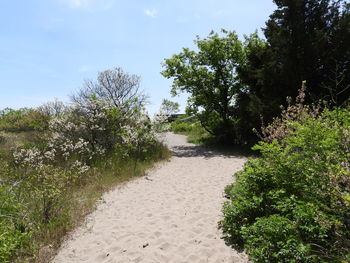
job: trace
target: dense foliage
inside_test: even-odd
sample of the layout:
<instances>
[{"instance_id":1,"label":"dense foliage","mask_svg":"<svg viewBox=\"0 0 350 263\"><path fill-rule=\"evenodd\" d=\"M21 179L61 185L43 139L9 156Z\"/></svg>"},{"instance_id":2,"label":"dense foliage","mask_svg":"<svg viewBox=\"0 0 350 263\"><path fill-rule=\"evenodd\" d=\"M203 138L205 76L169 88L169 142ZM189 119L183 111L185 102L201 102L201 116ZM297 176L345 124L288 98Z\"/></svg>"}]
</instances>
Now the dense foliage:
<instances>
[{"instance_id":1,"label":"dense foliage","mask_svg":"<svg viewBox=\"0 0 350 263\"><path fill-rule=\"evenodd\" d=\"M21 108L23 109L15 110L8 108L0 111L0 131L20 132L21 131L41 131L46 129L48 125L49 116L37 109Z\"/></svg>"},{"instance_id":2,"label":"dense foliage","mask_svg":"<svg viewBox=\"0 0 350 263\"><path fill-rule=\"evenodd\" d=\"M235 174L236 182L226 188L226 194L230 200L224 204L224 219L220 222L226 237L233 245L244 247L254 262L348 262L350 258L350 121L349 108L330 111L326 110L319 116L308 114L297 115L297 120L276 121L275 126L276 130L283 126L283 136L278 136L268 142L261 142L253 148L261 152L261 158L251 160L246 163L243 170Z\"/></svg>"},{"instance_id":3,"label":"dense foliage","mask_svg":"<svg viewBox=\"0 0 350 263\"><path fill-rule=\"evenodd\" d=\"M255 33L246 39L246 45L247 59L245 64L239 65L238 69L239 77L246 90L242 90L237 97L236 112L238 129L247 141L255 142L256 138L251 129L260 127L262 117L267 124L280 113L280 105L286 105L286 97L295 97L302 81L306 81L308 88L308 95L309 101L326 100L332 105L342 106L350 98L350 5L347 1L319 0L276 0L277 9L273 13L263 29L265 40L260 39Z\"/></svg>"},{"instance_id":4,"label":"dense foliage","mask_svg":"<svg viewBox=\"0 0 350 263\"><path fill-rule=\"evenodd\" d=\"M139 80L134 76L129 76L119 69L100 73L99 78L113 76L109 87L100 86L95 89L87 86L74 97L73 103L69 106L56 102L46 104L38 109L12 110L3 111L1 122L6 127L20 127L19 131L31 130L30 139L7 131L17 131L17 129L8 129L0 134L0 261L6 263L18 260L22 263L25 257L29 262L48 262L50 254L47 250L52 252L66 232L74 226L76 220L85 213L83 207L88 205L89 195L96 196L115 182L143 174L145 167L155 161L165 157L167 152L164 146L156 140L154 127L142 107L143 94L138 92L138 85L130 85L126 80ZM38 127L30 122L33 112L46 117L46 127L38 132L32 131L32 127ZM113 93L113 97L103 96L107 91ZM117 100L116 93L124 99ZM19 122L12 122L15 118ZM92 188L89 192L84 190Z\"/></svg>"},{"instance_id":5,"label":"dense foliage","mask_svg":"<svg viewBox=\"0 0 350 263\"><path fill-rule=\"evenodd\" d=\"M192 96L188 101L188 112L196 115L204 128L210 133L226 141L234 140L236 137L234 133L234 123L233 108L235 97L241 87L236 71L237 66L244 62L245 55L242 43L235 32L230 32L223 30L224 37L212 31L207 38L203 39L198 38L195 42L199 50L198 52L184 48L182 52L165 61L163 65L165 69L162 73L166 78L174 78L172 93L176 94L180 91L186 91Z\"/></svg>"},{"instance_id":6,"label":"dense foliage","mask_svg":"<svg viewBox=\"0 0 350 263\"><path fill-rule=\"evenodd\" d=\"M242 145L254 145L258 139L253 129L259 129L262 118L265 123L269 123L281 112L280 105L287 105L286 97L295 97L304 80L308 84L308 102L315 102L319 100L327 100L331 106L342 106L349 102L350 92L350 4L344 0L274 0L277 8L270 17L263 29L265 39L260 38L257 33L245 37L245 41L240 41L235 33L224 31L225 35L221 37L212 31L206 39L197 38L196 43L199 51L193 51L186 48L180 53L165 61L163 75L168 78L173 78L173 95L180 91L189 93L188 111L197 116L205 129L212 134L226 142Z\"/></svg>"}]
</instances>

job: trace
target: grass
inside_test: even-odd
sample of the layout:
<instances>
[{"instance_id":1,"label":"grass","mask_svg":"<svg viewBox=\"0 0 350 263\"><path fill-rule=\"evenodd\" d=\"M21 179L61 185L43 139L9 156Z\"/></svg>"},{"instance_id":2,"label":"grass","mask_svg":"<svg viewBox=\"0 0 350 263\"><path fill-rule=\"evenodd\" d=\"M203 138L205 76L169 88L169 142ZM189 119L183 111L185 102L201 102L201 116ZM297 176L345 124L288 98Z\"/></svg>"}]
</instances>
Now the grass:
<instances>
[{"instance_id":1,"label":"grass","mask_svg":"<svg viewBox=\"0 0 350 263\"><path fill-rule=\"evenodd\" d=\"M86 215L92 212L105 192L111 190L117 186L139 177L145 175L146 170L151 168L156 162L170 158L170 153L164 145L157 143L143 160L123 159L116 155L112 155L108 158L96 161L86 178L79 181L65 191L64 195L55 206L55 216L48 223L41 223L36 219L40 217L37 207L36 200L32 199L29 193L17 192L18 198L25 209L23 223L27 228L30 224L32 228L29 238L21 247L16 250L16 254L11 262L18 263L44 263L49 262L56 252L67 233L83 223ZM0 145L0 158L6 159L12 148L21 145L28 143L35 143L36 134L32 133L3 133L2 131Z\"/></svg>"}]
</instances>

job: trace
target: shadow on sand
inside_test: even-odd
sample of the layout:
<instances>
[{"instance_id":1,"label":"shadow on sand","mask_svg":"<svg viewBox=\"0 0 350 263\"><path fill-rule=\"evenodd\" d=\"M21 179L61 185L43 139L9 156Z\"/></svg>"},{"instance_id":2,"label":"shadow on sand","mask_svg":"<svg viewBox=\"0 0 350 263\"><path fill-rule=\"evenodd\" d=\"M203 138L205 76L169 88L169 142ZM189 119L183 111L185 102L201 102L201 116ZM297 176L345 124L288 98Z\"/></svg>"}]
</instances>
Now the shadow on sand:
<instances>
[{"instance_id":1,"label":"shadow on sand","mask_svg":"<svg viewBox=\"0 0 350 263\"><path fill-rule=\"evenodd\" d=\"M216 157L227 158L233 157L234 155L225 154L215 151L209 149L202 146L190 145L188 146L175 146L171 148L173 155L174 156L182 158L183 157L202 157L207 158L207 159Z\"/></svg>"}]
</instances>

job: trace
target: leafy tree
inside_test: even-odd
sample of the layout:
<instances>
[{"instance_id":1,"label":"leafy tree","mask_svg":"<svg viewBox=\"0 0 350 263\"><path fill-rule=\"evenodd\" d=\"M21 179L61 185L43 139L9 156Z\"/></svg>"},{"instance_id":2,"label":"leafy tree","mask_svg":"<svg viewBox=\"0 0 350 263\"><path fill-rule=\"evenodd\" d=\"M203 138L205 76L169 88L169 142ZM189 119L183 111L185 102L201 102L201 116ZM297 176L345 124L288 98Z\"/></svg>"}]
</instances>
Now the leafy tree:
<instances>
[{"instance_id":1,"label":"leafy tree","mask_svg":"<svg viewBox=\"0 0 350 263\"><path fill-rule=\"evenodd\" d=\"M163 115L169 116L169 115L178 113L180 111L179 106L180 106L179 103L175 102L165 99L163 99L160 109L160 114L165 114Z\"/></svg>"},{"instance_id":2,"label":"leafy tree","mask_svg":"<svg viewBox=\"0 0 350 263\"><path fill-rule=\"evenodd\" d=\"M311 95L317 99L330 95L323 86L327 87L332 90L339 88L333 92L338 93L350 83L350 79L347 76L347 81L344 81L342 87L336 87L333 78L341 78L349 72L350 48L348 44L350 43L350 13L349 4L345 5L345 1L333 0L275 0L278 9L272 14L267 22L264 30L265 36L273 53L274 64L279 68L274 76L281 86L280 90L284 96L295 96L300 85L303 80L307 81ZM336 103L342 103L350 94L350 90L347 91Z\"/></svg>"},{"instance_id":3,"label":"leafy tree","mask_svg":"<svg viewBox=\"0 0 350 263\"><path fill-rule=\"evenodd\" d=\"M226 141L236 141L234 126L235 120L233 114L233 109L235 102L235 97L240 89L241 85L236 73L236 67L245 62L245 54L242 42L238 38L237 34L233 32L222 30L223 37L212 31L207 38L201 39L198 36L194 43L198 46L198 51L193 51L185 47L181 53L173 55L172 58L166 59L163 65L165 69L161 74L167 78L173 78L172 94L175 95L179 92L188 92L190 96L187 110L198 117L203 127L209 132Z\"/></svg>"},{"instance_id":4,"label":"leafy tree","mask_svg":"<svg viewBox=\"0 0 350 263\"><path fill-rule=\"evenodd\" d=\"M247 57L247 62L238 68L240 79L247 88L245 92L240 93L237 100L237 114L239 118L238 129L242 130L242 134L246 134L253 139L252 128L260 126L260 116L263 116L265 122L270 122L280 111L280 105L286 105L286 97L295 97L302 81L306 80L309 93L309 102L325 98L330 104L339 106L344 104L349 100L350 92L350 4L342 0L273 0L278 7L267 22L264 31L266 41L262 40L255 33L246 39Z\"/></svg>"},{"instance_id":5,"label":"leafy tree","mask_svg":"<svg viewBox=\"0 0 350 263\"><path fill-rule=\"evenodd\" d=\"M274 84L276 80L270 76L275 76L276 68L271 58L273 54L266 41L260 38L257 33L251 35L246 37L244 45L247 56L246 63L238 66L237 71L240 79L244 88L239 91L236 100L235 114L237 118L236 128L241 136L241 140L244 141L249 145L253 145L257 139L256 135L253 131L253 129L261 126L261 118L263 117L264 121L270 121L270 118L278 115L280 108L276 105L282 105L285 101L285 97L279 93L278 89L280 86Z\"/></svg>"}]
</instances>

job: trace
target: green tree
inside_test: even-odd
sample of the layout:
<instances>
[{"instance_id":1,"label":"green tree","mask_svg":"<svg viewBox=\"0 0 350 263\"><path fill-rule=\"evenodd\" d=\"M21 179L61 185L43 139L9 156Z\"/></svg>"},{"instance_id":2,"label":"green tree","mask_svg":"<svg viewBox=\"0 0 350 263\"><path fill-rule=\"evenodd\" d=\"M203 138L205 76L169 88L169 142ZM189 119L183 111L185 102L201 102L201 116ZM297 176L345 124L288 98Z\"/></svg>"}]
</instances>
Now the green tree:
<instances>
[{"instance_id":1,"label":"green tree","mask_svg":"<svg viewBox=\"0 0 350 263\"><path fill-rule=\"evenodd\" d=\"M280 105L286 105L286 97L295 97L301 85L302 81L306 80L309 94L309 102L321 99L325 99L333 105L343 105L349 100L350 94L350 4L342 0L274 0L277 8L267 22L264 31L266 41L260 40L256 33L246 39L247 55L247 63L243 64L238 70L241 81L247 87L247 91L239 94L237 101L237 115L239 119L238 128L245 130L243 133L253 138L252 128L260 126L260 115L268 124L280 111Z\"/></svg>"},{"instance_id":2,"label":"green tree","mask_svg":"<svg viewBox=\"0 0 350 263\"><path fill-rule=\"evenodd\" d=\"M268 121L279 114L280 110L278 106L283 104L286 98L278 92L280 86L275 85L276 79L270 76L275 76L276 67L272 59L273 54L267 42L259 37L257 32L246 37L244 44L247 56L246 62L238 67L237 71L244 88L239 91L236 101L235 114L237 118L236 128L239 132L242 138L241 140L247 142L248 145L254 145L257 140L256 134L253 131L254 127L256 129L262 125L261 118L265 121Z\"/></svg>"},{"instance_id":3,"label":"green tree","mask_svg":"<svg viewBox=\"0 0 350 263\"><path fill-rule=\"evenodd\" d=\"M172 114L175 114L179 112L180 111L179 107L180 107L179 103L171 101L167 99L163 99L160 109L160 114L162 114L168 116Z\"/></svg>"},{"instance_id":4,"label":"green tree","mask_svg":"<svg viewBox=\"0 0 350 263\"><path fill-rule=\"evenodd\" d=\"M223 30L222 29L223 37L212 31L207 38L201 39L198 36L194 43L198 46L198 51L194 51L184 47L182 52L174 55L170 58L165 60L164 67L163 76L167 78L173 78L172 94L175 95L179 92L186 92L190 94L187 110L196 115L205 129L212 134L225 141L238 142L234 129L235 118L234 113L235 96L241 88L240 82L236 73L236 67L245 62L245 54L243 44L238 38L237 33Z\"/></svg>"},{"instance_id":5,"label":"green tree","mask_svg":"<svg viewBox=\"0 0 350 263\"><path fill-rule=\"evenodd\" d=\"M330 95L329 89L334 90L333 97L337 95L350 83L349 77L342 84L344 85L336 87L335 78L341 78L349 73L350 68L349 64L350 58L350 5L341 0L275 0L278 9L272 14L267 22L264 30L265 36L273 53L273 58L277 71L274 77L277 81L276 85L281 85L280 91L284 97L289 96L295 96L300 85L303 80L307 81L311 97L312 95L314 99L320 99ZM350 94L350 89L347 93L341 94L342 99L337 98L337 104L341 104L347 99Z\"/></svg>"}]
</instances>

